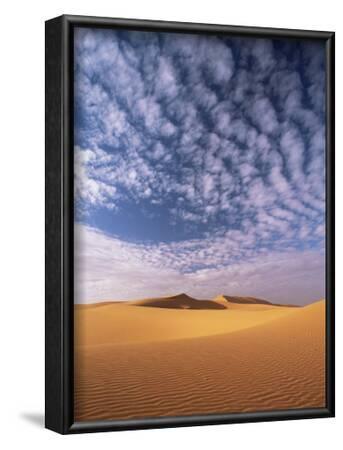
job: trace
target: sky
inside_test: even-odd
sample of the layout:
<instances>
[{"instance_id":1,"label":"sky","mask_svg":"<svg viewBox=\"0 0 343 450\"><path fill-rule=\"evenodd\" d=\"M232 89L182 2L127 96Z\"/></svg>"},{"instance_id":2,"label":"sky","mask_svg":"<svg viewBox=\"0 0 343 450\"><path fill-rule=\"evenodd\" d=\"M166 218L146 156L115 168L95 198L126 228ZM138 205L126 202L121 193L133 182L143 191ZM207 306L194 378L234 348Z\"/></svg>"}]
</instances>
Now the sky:
<instances>
[{"instance_id":1,"label":"sky","mask_svg":"<svg viewBox=\"0 0 343 450\"><path fill-rule=\"evenodd\" d=\"M74 41L75 293L75 302L84 303L108 300L126 300L171 295L184 292L197 298L212 298L218 294L252 296L285 303L306 304L324 297L325 293L325 48L322 42L303 40L280 40L133 31L76 28Z\"/></svg>"}]
</instances>

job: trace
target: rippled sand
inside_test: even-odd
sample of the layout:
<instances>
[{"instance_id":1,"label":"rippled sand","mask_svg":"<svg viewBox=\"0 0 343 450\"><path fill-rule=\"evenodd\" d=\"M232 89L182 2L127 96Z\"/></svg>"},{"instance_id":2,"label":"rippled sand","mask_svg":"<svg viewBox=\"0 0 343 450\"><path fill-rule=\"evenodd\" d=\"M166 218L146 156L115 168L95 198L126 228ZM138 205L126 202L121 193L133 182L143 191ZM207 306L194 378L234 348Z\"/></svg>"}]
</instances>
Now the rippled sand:
<instances>
[{"instance_id":1,"label":"rippled sand","mask_svg":"<svg viewBox=\"0 0 343 450\"><path fill-rule=\"evenodd\" d=\"M301 308L285 307L246 300L238 301L239 297L220 297L210 302L225 306L217 308L204 303L202 308L183 294L169 299L153 299L137 302L107 303L75 307L75 420L121 419L220 413L275 410L297 408L325 407L325 300Z\"/></svg>"}]
</instances>

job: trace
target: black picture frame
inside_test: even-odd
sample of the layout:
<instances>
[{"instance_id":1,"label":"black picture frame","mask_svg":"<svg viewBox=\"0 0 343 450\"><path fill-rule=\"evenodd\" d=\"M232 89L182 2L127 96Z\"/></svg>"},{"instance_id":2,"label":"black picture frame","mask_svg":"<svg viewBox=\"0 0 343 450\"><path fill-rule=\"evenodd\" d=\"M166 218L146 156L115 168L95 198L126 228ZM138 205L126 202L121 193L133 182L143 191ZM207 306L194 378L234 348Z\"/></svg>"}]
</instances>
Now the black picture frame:
<instances>
[{"instance_id":1,"label":"black picture frame","mask_svg":"<svg viewBox=\"0 0 343 450\"><path fill-rule=\"evenodd\" d=\"M234 423L329 417L333 417L335 413L335 224L335 164L334 160L335 130L334 92L335 86L335 36L333 32L311 31L233 26L107 18L63 15L46 22L46 228L46 311L45 318L46 330L45 349L46 367L45 424L47 428L62 434L90 432ZM299 39L304 38L325 41L326 47L326 324L326 408L300 409L251 413L217 414L185 417L151 418L136 420L117 420L74 423L73 417L73 204L73 31L76 26L121 28L135 30L211 34L223 34L239 36Z\"/></svg>"}]
</instances>

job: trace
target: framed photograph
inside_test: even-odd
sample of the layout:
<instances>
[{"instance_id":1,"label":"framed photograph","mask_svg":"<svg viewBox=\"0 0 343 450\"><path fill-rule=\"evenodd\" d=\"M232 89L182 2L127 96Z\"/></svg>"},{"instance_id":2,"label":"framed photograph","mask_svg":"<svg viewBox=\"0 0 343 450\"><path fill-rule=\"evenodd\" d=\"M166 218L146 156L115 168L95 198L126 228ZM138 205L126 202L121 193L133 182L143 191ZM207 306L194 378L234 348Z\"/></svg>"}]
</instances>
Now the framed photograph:
<instances>
[{"instance_id":1,"label":"framed photograph","mask_svg":"<svg viewBox=\"0 0 343 450\"><path fill-rule=\"evenodd\" d=\"M334 32L326 32L71 16L62 16L46 22L46 427L62 434L97 431L326 417L334 417Z\"/></svg>"}]
</instances>

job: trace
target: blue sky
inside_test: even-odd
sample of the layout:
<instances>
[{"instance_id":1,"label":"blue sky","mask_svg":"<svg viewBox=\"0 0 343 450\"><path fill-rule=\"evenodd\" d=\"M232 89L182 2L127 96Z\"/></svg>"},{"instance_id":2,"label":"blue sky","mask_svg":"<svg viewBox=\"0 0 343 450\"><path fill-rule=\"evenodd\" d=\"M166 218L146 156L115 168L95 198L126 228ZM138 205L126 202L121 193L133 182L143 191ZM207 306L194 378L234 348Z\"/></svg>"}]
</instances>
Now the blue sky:
<instances>
[{"instance_id":1,"label":"blue sky","mask_svg":"<svg viewBox=\"0 0 343 450\"><path fill-rule=\"evenodd\" d=\"M324 297L325 151L325 44L311 41L257 39L79 28L75 33L75 146L76 302L127 299L185 292L204 299L219 294L253 295L286 302L305 303Z\"/></svg>"}]
</instances>

